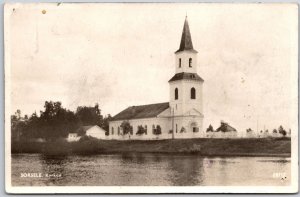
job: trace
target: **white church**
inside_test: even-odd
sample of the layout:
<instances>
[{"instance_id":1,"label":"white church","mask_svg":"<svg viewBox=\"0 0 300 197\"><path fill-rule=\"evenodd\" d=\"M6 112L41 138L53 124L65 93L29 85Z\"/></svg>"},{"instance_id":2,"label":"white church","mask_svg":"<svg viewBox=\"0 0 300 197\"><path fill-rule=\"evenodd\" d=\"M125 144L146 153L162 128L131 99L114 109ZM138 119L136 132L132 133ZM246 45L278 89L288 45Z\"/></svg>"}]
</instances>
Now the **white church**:
<instances>
[{"instance_id":1,"label":"white church","mask_svg":"<svg viewBox=\"0 0 300 197\"><path fill-rule=\"evenodd\" d=\"M147 105L133 106L127 108L116 115L112 119L109 123L109 134L108 139L117 139L121 140L130 139L138 139L145 140L158 139L195 138L204 137L205 133L203 129L203 111L202 88L204 81L197 73L197 52L193 47L192 40L187 19L186 17L184 24L181 40L179 48L175 53L175 75L168 81L170 89L169 102L151 104ZM121 123L129 125L130 131L124 134Z\"/></svg>"}]
</instances>

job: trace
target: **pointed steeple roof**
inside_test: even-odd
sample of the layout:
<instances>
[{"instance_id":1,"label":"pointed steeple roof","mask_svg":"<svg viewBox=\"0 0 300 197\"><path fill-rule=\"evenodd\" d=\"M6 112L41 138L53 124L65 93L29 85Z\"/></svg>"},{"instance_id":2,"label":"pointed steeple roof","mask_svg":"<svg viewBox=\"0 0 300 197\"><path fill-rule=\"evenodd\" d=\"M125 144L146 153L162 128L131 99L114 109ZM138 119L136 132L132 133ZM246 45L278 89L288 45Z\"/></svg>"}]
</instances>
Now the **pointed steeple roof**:
<instances>
[{"instance_id":1,"label":"pointed steeple roof","mask_svg":"<svg viewBox=\"0 0 300 197\"><path fill-rule=\"evenodd\" d=\"M188 23L187 16L186 16L183 29L182 34L180 45L179 49L175 52L175 53L186 50L189 50L197 53L197 51L193 49L193 46L190 32Z\"/></svg>"}]
</instances>

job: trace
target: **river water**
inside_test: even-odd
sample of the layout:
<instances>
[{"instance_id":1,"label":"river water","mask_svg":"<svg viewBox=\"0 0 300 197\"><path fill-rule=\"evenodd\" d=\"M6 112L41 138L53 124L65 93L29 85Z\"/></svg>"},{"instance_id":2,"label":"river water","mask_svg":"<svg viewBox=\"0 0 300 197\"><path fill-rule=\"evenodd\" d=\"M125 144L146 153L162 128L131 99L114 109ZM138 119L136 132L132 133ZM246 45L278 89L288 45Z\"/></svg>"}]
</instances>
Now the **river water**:
<instances>
[{"instance_id":1,"label":"river water","mask_svg":"<svg viewBox=\"0 0 300 197\"><path fill-rule=\"evenodd\" d=\"M98 155L80 156L76 155L68 156L47 156L39 154L14 154L12 157L12 185L15 186L197 186L282 186L290 184L291 168L290 158L276 157L203 157L196 155L179 155L157 154L138 154L116 155Z\"/></svg>"}]
</instances>

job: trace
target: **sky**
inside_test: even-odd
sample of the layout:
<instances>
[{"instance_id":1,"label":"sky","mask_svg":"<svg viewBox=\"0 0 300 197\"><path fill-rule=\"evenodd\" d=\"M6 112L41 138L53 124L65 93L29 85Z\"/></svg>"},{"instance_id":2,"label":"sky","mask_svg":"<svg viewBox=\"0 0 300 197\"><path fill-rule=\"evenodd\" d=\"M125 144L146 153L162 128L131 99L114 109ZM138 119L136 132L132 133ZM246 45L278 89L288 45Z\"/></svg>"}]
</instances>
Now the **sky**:
<instances>
[{"instance_id":1,"label":"sky","mask_svg":"<svg viewBox=\"0 0 300 197\"><path fill-rule=\"evenodd\" d=\"M298 74L297 59L297 16L297 4L206 4L154 3L150 4L128 3L111 4L55 3L53 4L11 4L5 6L5 47L6 85L10 95L10 109L12 114L19 108L23 115L43 110L44 101L61 101L63 106L74 111L79 106L93 106L98 102L103 115L109 114L114 115L129 106L165 102L169 102L169 86L168 81L175 73L175 52L179 47L184 20L187 15L194 48L198 51L197 73L204 79L203 91L204 129L211 123L216 129L222 119L241 131L250 127L255 130L278 128L280 124L287 128L296 127L298 94L297 87Z\"/></svg>"}]
</instances>

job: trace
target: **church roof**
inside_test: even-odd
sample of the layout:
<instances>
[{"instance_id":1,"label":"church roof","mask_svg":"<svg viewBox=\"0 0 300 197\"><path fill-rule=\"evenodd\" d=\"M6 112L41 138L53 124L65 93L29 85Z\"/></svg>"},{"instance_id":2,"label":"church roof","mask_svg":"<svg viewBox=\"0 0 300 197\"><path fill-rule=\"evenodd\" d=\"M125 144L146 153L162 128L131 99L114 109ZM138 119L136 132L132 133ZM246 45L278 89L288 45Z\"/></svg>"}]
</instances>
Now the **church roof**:
<instances>
[{"instance_id":1,"label":"church roof","mask_svg":"<svg viewBox=\"0 0 300 197\"><path fill-rule=\"evenodd\" d=\"M203 82L204 80L196 73L191 73L181 72L183 73L178 73L173 76L169 81L170 82L184 79L191 80L199 81Z\"/></svg>"},{"instance_id":2,"label":"church roof","mask_svg":"<svg viewBox=\"0 0 300 197\"><path fill-rule=\"evenodd\" d=\"M182 34L180 45L179 49L174 53L176 53L181 51L188 50L194 52L198 53L197 52L197 51L193 49L193 46L190 32L188 23L187 18L186 16L183 29Z\"/></svg>"},{"instance_id":3,"label":"church roof","mask_svg":"<svg viewBox=\"0 0 300 197\"><path fill-rule=\"evenodd\" d=\"M155 117L165 110L169 108L169 102L164 102L166 103L159 103L146 105L134 106L129 107L119 113L113 117L111 121L122 120L137 119L146 118L150 118Z\"/></svg>"},{"instance_id":4,"label":"church roof","mask_svg":"<svg viewBox=\"0 0 300 197\"><path fill-rule=\"evenodd\" d=\"M84 126L81 126L74 132L77 133L81 131L84 131L85 132L91 128L95 126L98 126L96 125L88 125Z\"/></svg>"},{"instance_id":5,"label":"church roof","mask_svg":"<svg viewBox=\"0 0 300 197\"><path fill-rule=\"evenodd\" d=\"M96 125L89 125L87 126L82 126L81 128L85 131L86 131L95 126Z\"/></svg>"},{"instance_id":6,"label":"church roof","mask_svg":"<svg viewBox=\"0 0 300 197\"><path fill-rule=\"evenodd\" d=\"M234 131L234 132L238 131L227 123L225 122L221 122L221 126L215 131L218 132L220 131L225 132L231 132Z\"/></svg>"}]
</instances>

